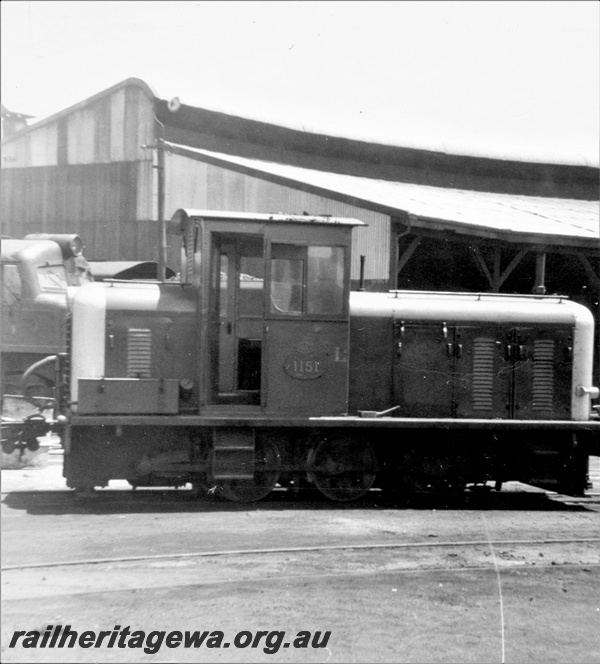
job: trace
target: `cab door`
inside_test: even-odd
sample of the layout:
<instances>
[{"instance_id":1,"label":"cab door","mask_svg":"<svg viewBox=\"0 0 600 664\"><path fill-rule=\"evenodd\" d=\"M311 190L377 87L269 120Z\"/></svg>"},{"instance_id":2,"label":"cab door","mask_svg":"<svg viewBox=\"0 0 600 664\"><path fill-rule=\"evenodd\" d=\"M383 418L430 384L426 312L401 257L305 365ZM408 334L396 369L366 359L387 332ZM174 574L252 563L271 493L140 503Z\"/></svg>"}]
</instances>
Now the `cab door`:
<instances>
[{"instance_id":1,"label":"cab door","mask_svg":"<svg viewBox=\"0 0 600 664\"><path fill-rule=\"evenodd\" d=\"M215 242L213 254L213 293L211 318L213 322L211 338L213 369L213 402L219 404L233 404L260 405L263 327L264 264L262 236L243 236L239 237L222 237Z\"/></svg>"}]
</instances>

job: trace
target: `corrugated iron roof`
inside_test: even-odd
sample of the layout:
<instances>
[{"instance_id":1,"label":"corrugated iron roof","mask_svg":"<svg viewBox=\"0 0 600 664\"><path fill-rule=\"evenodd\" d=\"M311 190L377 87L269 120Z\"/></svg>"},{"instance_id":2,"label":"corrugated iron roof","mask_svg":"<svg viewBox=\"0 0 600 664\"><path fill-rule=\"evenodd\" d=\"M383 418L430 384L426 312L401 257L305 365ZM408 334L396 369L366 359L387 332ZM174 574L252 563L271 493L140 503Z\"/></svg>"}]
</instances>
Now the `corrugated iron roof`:
<instances>
[{"instance_id":1,"label":"corrugated iron roof","mask_svg":"<svg viewBox=\"0 0 600 664\"><path fill-rule=\"evenodd\" d=\"M562 240L580 240L575 244L588 246L595 241L600 245L600 205L598 201L592 201L461 190L400 182L394 182L320 171L284 164L238 157L199 149L173 145L177 152L238 169L251 174L273 177L290 186L298 184L312 188L321 195L328 192L345 198L354 205L379 209L393 215L395 211L411 214L417 218L416 225L427 226L439 222L457 232L472 234L492 231L495 237L518 234L525 242L527 236L532 236L530 241L558 243Z\"/></svg>"},{"instance_id":2,"label":"corrugated iron roof","mask_svg":"<svg viewBox=\"0 0 600 664\"><path fill-rule=\"evenodd\" d=\"M183 104L176 104L176 111L167 100L155 99L155 115L164 127L163 138L170 142L200 149L261 161L282 162L304 168L344 173L369 178L446 187L582 199L596 199L599 182L599 169L576 156L563 160L556 155L550 160L548 153L527 156L509 151L492 154L473 145L468 149L454 149L447 145L405 144L396 140L368 139L364 136L329 134L293 127ZM339 162L343 163L343 170L339 170Z\"/></svg>"},{"instance_id":3,"label":"corrugated iron roof","mask_svg":"<svg viewBox=\"0 0 600 664\"><path fill-rule=\"evenodd\" d=\"M486 150L473 146L461 149L445 144L373 142L365 137L334 135L283 124L177 103L159 98L148 84L137 78L129 78L57 113L29 125L18 128L14 134L2 137L2 145L7 145L69 116L89 108L96 112L95 106L112 95L129 88L126 104L136 104L144 96L153 107L156 120L162 125L159 135L169 142L258 161L285 162L303 169L319 169L326 172L341 171L354 176L447 188L461 188L489 192L493 191L588 200L597 198L600 170L575 154L564 161L559 156L514 154L507 152L489 154Z\"/></svg>"}]
</instances>

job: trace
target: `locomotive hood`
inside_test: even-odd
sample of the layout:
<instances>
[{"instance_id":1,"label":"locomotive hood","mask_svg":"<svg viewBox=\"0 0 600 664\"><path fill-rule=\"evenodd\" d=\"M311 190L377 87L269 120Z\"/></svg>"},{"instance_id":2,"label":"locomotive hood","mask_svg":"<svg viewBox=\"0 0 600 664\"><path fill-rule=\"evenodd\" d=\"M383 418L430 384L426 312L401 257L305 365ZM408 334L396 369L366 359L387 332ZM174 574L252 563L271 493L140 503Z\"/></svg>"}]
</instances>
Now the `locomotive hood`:
<instances>
[{"instance_id":1,"label":"locomotive hood","mask_svg":"<svg viewBox=\"0 0 600 664\"><path fill-rule=\"evenodd\" d=\"M512 295L473 293L456 293L405 291L391 291L387 293L352 292L350 299L350 316L353 321L386 319L403 329L405 325L440 326L444 335L450 326L468 327L482 324L499 328L509 326L520 328L548 329L558 326L572 330L573 381L572 400L572 415L574 419L588 420L590 415L590 398L598 398L598 388L592 386L594 334L594 320L591 312L585 307L570 300L564 296Z\"/></svg>"},{"instance_id":2,"label":"locomotive hood","mask_svg":"<svg viewBox=\"0 0 600 664\"><path fill-rule=\"evenodd\" d=\"M593 328L594 324L592 313L585 307L573 302L564 296L506 295L483 293L454 293L407 291L391 291L387 293L352 292L350 299L351 317L384 318L388 317L394 320L403 320L407 322L417 320L421 322L447 320L455 323L488 322L524 324L561 323Z\"/></svg>"}]
</instances>

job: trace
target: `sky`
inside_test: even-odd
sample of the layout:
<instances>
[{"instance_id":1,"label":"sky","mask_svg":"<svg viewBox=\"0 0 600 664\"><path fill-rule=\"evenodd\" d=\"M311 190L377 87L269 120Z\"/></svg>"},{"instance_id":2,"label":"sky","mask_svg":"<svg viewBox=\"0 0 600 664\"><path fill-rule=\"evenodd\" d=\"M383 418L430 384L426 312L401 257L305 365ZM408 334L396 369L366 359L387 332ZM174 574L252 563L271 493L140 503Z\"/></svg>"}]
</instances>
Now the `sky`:
<instances>
[{"instance_id":1,"label":"sky","mask_svg":"<svg viewBox=\"0 0 600 664\"><path fill-rule=\"evenodd\" d=\"M600 3L593 1L364 1L185 1L1 0L1 102L12 111L35 116L33 123L131 77L143 79L161 99L179 98L182 103L310 131L394 145L503 158L599 165L600 83Z\"/></svg>"}]
</instances>

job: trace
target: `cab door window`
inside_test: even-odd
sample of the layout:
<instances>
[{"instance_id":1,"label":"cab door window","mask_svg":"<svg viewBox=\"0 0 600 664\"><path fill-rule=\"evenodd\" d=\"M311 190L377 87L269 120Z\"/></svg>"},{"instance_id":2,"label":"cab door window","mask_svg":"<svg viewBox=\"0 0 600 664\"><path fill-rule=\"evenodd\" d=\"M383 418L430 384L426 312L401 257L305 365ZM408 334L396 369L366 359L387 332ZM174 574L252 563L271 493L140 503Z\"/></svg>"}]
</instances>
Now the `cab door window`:
<instances>
[{"instance_id":1,"label":"cab door window","mask_svg":"<svg viewBox=\"0 0 600 664\"><path fill-rule=\"evenodd\" d=\"M306 278L306 248L289 245L273 245L271 255L271 301L270 308L271 312L290 315L298 315L304 312L304 294Z\"/></svg>"},{"instance_id":2,"label":"cab door window","mask_svg":"<svg viewBox=\"0 0 600 664\"><path fill-rule=\"evenodd\" d=\"M262 360L264 288L264 258L262 237L225 235L216 235L213 250L212 302L213 326L211 334L215 350L212 354L212 369L214 392L212 399L215 403L232 404L259 405L260 399Z\"/></svg>"},{"instance_id":3,"label":"cab door window","mask_svg":"<svg viewBox=\"0 0 600 664\"><path fill-rule=\"evenodd\" d=\"M239 281L238 286L238 312L240 316L256 317L261 318L263 309L264 262L264 257L240 256L240 267L238 277Z\"/></svg>"}]
</instances>

